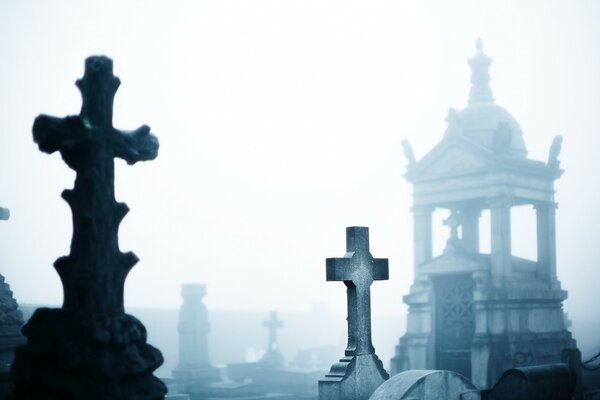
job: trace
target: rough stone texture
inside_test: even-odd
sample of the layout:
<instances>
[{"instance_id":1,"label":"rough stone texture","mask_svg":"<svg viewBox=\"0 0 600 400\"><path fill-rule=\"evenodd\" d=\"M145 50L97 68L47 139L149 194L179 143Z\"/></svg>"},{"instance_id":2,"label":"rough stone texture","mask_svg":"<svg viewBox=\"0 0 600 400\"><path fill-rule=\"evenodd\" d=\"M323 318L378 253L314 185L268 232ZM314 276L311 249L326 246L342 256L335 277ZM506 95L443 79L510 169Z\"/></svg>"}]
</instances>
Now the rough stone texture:
<instances>
[{"instance_id":1,"label":"rough stone texture","mask_svg":"<svg viewBox=\"0 0 600 400\"><path fill-rule=\"evenodd\" d=\"M123 297L124 283L128 272L139 259L132 253L122 253L118 247L118 226L128 210L125 204L116 202L114 196L114 157L123 158L129 165L139 161L155 159L159 142L146 125L131 132L120 131L112 127L113 98L121 81L112 74L112 60L105 57L91 57L86 60L84 77L76 82L84 99L80 114L62 119L43 115L36 118L33 128L33 136L41 151L48 153L59 151L63 159L76 173L74 189L63 191L63 196L71 208L73 216L73 234L70 254L57 260L54 265L62 281L64 293L62 309L39 308L22 330L29 342L24 346L17 348L12 373L15 384L14 399L67 399L156 400L165 398L166 386L151 373L164 361L159 351L146 343L146 330L140 321L124 312Z\"/></svg>"},{"instance_id":2,"label":"rough stone texture","mask_svg":"<svg viewBox=\"0 0 600 400\"><path fill-rule=\"evenodd\" d=\"M220 380L219 371L210 362L208 340L210 329L207 309L202 300L206 295L206 284L184 284L181 291L183 303L180 309L178 329L179 337L179 362L177 367L173 372L173 377L179 381L179 391L185 392L190 384L206 383Z\"/></svg>"},{"instance_id":3,"label":"rough stone texture","mask_svg":"<svg viewBox=\"0 0 600 400\"><path fill-rule=\"evenodd\" d=\"M271 311L269 319L263 322L263 326L269 330L269 337L266 351L260 362L267 368L279 369L284 367L284 358L278 348L277 337L277 329L283 327L283 322L277 319L277 311Z\"/></svg>"},{"instance_id":4,"label":"rough stone texture","mask_svg":"<svg viewBox=\"0 0 600 400\"><path fill-rule=\"evenodd\" d=\"M412 370L405 371L392 377L378 388L369 399L372 400L414 400L418 399L437 400L474 400L480 398L477 388L470 383L466 378L461 375L451 371L429 370Z\"/></svg>"},{"instance_id":5,"label":"rough stone texture","mask_svg":"<svg viewBox=\"0 0 600 400\"><path fill-rule=\"evenodd\" d=\"M419 160L409 163L406 176L413 185L414 245L414 282L404 300L409 307L406 332L401 339L391 362L392 375L410 369L435 369L452 370L463 374L481 389L488 388L509 368L560 362L562 349L577 347L566 326L562 304L568 293L562 289L556 273L556 208L554 183L563 172L559 167L560 139L554 139L547 162L528 159L522 132L516 120L504 109L496 105L488 83L490 59L484 54L482 44L478 41L476 54L470 61L472 72L472 87L468 106L460 112L451 109L448 115L448 127L441 142ZM511 221L511 207L532 204L537 220L537 261L532 261L513 256L511 246L511 228L520 221ZM444 253L434 258L432 252L432 214L435 209L451 210L451 217L447 222L452 230ZM479 220L483 210L490 210L491 254L481 254L479 244Z\"/></svg>"},{"instance_id":6,"label":"rough stone texture","mask_svg":"<svg viewBox=\"0 0 600 400\"><path fill-rule=\"evenodd\" d=\"M374 259L369 251L369 240L368 227L348 227L346 231L346 255L342 258L329 258L326 262L327 271L326 276L327 281L343 281L347 288L348 316L348 343L345 353L345 357L331 367L330 371L319 383L319 400L367 400L375 389L389 377L377 355L372 343L370 297L370 287L374 280L387 280L389 272L387 259Z\"/></svg>"}]
</instances>

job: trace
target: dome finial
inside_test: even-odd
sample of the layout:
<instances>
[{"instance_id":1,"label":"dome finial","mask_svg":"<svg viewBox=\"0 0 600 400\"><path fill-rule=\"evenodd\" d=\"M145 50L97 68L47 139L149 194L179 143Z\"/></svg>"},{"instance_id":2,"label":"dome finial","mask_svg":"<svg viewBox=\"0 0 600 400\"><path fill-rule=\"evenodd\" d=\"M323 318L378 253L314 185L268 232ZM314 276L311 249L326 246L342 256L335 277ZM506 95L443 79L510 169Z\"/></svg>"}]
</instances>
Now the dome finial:
<instances>
[{"instance_id":1,"label":"dome finial","mask_svg":"<svg viewBox=\"0 0 600 400\"><path fill-rule=\"evenodd\" d=\"M483 53L483 42L481 37L479 36L476 42L476 47L478 55L479 54Z\"/></svg>"},{"instance_id":2,"label":"dome finial","mask_svg":"<svg viewBox=\"0 0 600 400\"><path fill-rule=\"evenodd\" d=\"M471 82L472 84L468 104L480 103L494 103L494 98L489 84L490 78L489 71L489 67L492 61L483 51L483 42L480 36L476 42L476 47L477 53L470 59L468 61L472 71L471 78Z\"/></svg>"}]
</instances>

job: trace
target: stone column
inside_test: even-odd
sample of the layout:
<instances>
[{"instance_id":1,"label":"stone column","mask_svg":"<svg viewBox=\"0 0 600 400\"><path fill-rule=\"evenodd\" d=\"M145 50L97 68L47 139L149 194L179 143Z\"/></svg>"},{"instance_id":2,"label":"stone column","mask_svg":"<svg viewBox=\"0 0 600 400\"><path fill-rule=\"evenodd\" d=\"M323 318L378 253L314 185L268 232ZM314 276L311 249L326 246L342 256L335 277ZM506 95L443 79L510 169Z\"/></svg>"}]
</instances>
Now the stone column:
<instances>
[{"instance_id":1,"label":"stone column","mask_svg":"<svg viewBox=\"0 0 600 400\"><path fill-rule=\"evenodd\" d=\"M504 277L511 275L512 271L511 264L511 217L510 213L511 207L510 200L505 197L498 197L489 200L491 223L491 258L492 280L497 287Z\"/></svg>"},{"instance_id":2,"label":"stone column","mask_svg":"<svg viewBox=\"0 0 600 400\"><path fill-rule=\"evenodd\" d=\"M414 267L415 277L418 276L418 269L419 265L432 259L432 216L433 208L428 206L413 206L414 230Z\"/></svg>"},{"instance_id":3,"label":"stone column","mask_svg":"<svg viewBox=\"0 0 600 400\"><path fill-rule=\"evenodd\" d=\"M468 204L461 208L460 209L460 218L462 230L462 243L464 248L468 251L474 253L479 253L479 220L481 213L481 209L479 206Z\"/></svg>"},{"instance_id":4,"label":"stone column","mask_svg":"<svg viewBox=\"0 0 600 400\"><path fill-rule=\"evenodd\" d=\"M533 205L536 211L537 221L537 273L539 277L553 283L557 279L556 266L556 232L555 211L557 207L556 203L552 202L544 202Z\"/></svg>"}]
</instances>

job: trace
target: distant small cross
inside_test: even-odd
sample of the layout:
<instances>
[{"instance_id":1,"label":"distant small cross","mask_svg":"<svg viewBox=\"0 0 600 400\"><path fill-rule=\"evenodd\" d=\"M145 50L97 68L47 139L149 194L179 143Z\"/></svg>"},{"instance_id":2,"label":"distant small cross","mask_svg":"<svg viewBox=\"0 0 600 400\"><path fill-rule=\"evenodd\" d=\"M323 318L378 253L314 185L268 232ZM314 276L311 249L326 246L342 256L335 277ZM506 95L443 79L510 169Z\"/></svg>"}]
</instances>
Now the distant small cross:
<instances>
[{"instance_id":1,"label":"distant small cross","mask_svg":"<svg viewBox=\"0 0 600 400\"><path fill-rule=\"evenodd\" d=\"M347 287L348 325L348 345L345 352L346 356L374 354L375 350L372 343L370 294L370 287L374 280L387 280L389 276L388 259L374 259L369 250L369 235L367 227L347 227L346 232L346 253L343 258L327 258L326 263L326 281L343 281Z\"/></svg>"},{"instance_id":2,"label":"distant small cross","mask_svg":"<svg viewBox=\"0 0 600 400\"><path fill-rule=\"evenodd\" d=\"M268 350L277 350L277 339L276 337L277 329L283 327L283 322L277 318L277 311L270 311L270 319L263 321L263 326L269 329L269 341Z\"/></svg>"},{"instance_id":3,"label":"distant small cross","mask_svg":"<svg viewBox=\"0 0 600 400\"><path fill-rule=\"evenodd\" d=\"M9 209L1 207L0 208L0 220L8 220L10 216L10 212Z\"/></svg>"}]
</instances>

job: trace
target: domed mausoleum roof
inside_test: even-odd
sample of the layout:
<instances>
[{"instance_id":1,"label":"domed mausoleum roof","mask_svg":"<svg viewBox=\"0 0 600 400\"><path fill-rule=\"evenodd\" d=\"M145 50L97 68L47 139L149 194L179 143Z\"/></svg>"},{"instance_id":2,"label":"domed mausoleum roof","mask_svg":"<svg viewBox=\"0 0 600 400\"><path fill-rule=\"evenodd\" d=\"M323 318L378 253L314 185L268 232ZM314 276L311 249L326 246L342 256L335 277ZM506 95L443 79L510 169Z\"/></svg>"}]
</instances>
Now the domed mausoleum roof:
<instances>
[{"instance_id":1,"label":"domed mausoleum roof","mask_svg":"<svg viewBox=\"0 0 600 400\"><path fill-rule=\"evenodd\" d=\"M490 79L489 69L492 59L483 53L483 45L481 39L477 39L477 53L468 61L472 71L470 96L467 107L460 111L450 109L447 120L448 126L444 137L461 136L496 153L503 153L507 155L524 158L527 153L522 131L517 121L506 109L495 104L494 99L489 83Z\"/></svg>"}]
</instances>

